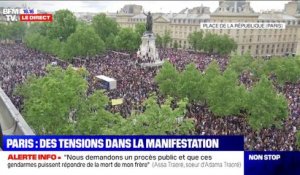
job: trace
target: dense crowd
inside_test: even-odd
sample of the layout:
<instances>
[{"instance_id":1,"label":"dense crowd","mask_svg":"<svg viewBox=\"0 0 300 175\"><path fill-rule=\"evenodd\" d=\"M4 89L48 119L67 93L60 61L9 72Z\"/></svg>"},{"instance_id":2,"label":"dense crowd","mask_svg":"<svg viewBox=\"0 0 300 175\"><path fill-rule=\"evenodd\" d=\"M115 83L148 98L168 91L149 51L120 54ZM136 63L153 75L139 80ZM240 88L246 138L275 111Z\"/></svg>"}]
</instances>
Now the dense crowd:
<instances>
[{"instance_id":1,"label":"dense crowd","mask_svg":"<svg viewBox=\"0 0 300 175\"><path fill-rule=\"evenodd\" d=\"M100 86L95 76L100 75L104 75L117 79L117 89L106 92L110 99L123 98L124 100L123 105L112 106L108 106L108 110L112 112L119 112L124 117L128 117L134 112L143 112L145 108L142 103L151 93L155 93L159 95L158 103L162 102L164 99L158 92L158 88L154 81L154 78L159 68L155 67L142 67L137 64L137 58L136 54L127 54L115 52L110 52L104 55L98 55L92 58L87 59L83 58L75 58L71 64L75 67L85 67L90 73L88 79L90 94ZM220 118L214 117L207 106L199 104L188 104L186 116L192 118L196 119L196 132L201 135L245 135L245 150L296 150L295 139L295 131L300 129L300 84L286 84L282 90L289 102L290 114L288 119L283 122L283 127L280 129L274 127L259 131L255 131L248 125L244 116L236 116ZM56 61L58 65L66 68L69 64L58 60L53 56L35 51L20 44L18 45L0 45L0 85L8 95L19 110L22 110L22 98L14 94L14 90L17 85L22 83L31 74L35 74L39 76L45 75L45 66ZM228 63L228 57L213 54L199 53L188 51L168 49L159 49L160 58L167 58L176 66L179 71L183 70L186 64L194 62L199 70L203 71L212 60L216 60L223 71ZM251 87L255 81L250 72L244 72L240 77L240 82L245 84L247 88Z\"/></svg>"}]
</instances>

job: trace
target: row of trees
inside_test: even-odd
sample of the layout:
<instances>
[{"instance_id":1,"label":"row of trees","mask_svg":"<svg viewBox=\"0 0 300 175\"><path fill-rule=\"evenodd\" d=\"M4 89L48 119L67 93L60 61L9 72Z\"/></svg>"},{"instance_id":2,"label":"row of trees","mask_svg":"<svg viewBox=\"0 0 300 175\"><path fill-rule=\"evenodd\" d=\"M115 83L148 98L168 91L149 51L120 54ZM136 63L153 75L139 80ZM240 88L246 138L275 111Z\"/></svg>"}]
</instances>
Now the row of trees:
<instances>
[{"instance_id":1,"label":"row of trees","mask_svg":"<svg viewBox=\"0 0 300 175\"><path fill-rule=\"evenodd\" d=\"M53 23L46 23L32 24L26 32L25 41L28 46L32 48L56 55L64 59L70 59L76 56L93 56L102 53L106 50L111 50L109 49L117 50L136 51L141 43L141 36L145 30L145 24L138 24L135 30L128 28L120 28L118 24L113 20L109 18L104 14L97 14L92 20L92 24L88 24L81 21L77 21L73 13L67 10L60 10L56 12L55 11Z\"/></svg>"},{"instance_id":2,"label":"row of trees","mask_svg":"<svg viewBox=\"0 0 300 175\"><path fill-rule=\"evenodd\" d=\"M12 23L9 25L3 24L5 23L0 23L0 40L19 40L23 39L23 38L25 34L26 26L24 23L18 22L16 23Z\"/></svg>"},{"instance_id":3,"label":"row of trees","mask_svg":"<svg viewBox=\"0 0 300 175\"><path fill-rule=\"evenodd\" d=\"M156 43L157 47L162 48L162 47L165 48L169 45L168 44L172 42L172 38L171 37L170 31L165 31L164 35L160 36L161 35L157 34L156 39Z\"/></svg>"},{"instance_id":4,"label":"row of trees","mask_svg":"<svg viewBox=\"0 0 300 175\"><path fill-rule=\"evenodd\" d=\"M246 116L249 123L254 129L259 130L263 128L267 128L273 125L280 126L282 122L288 115L288 103L284 96L276 91L272 82L267 78L271 75L277 76L277 82L296 82L300 80L299 68L300 69L299 59L281 59L263 60L263 64L257 62L257 60L252 59L249 54L244 56L233 56L227 69L222 73L216 61L213 61L203 73L199 71L194 64L187 65L184 71L180 72L170 63L166 62L160 70L155 79L159 86L161 92L165 95L181 99L188 98L191 103L200 103L208 106L215 116ZM257 77L255 85L250 89L246 89L244 85L239 82L239 75L245 70L253 72L257 72ZM292 69L287 69L294 64ZM283 63L276 66L279 62Z\"/></svg>"},{"instance_id":5,"label":"row of trees","mask_svg":"<svg viewBox=\"0 0 300 175\"><path fill-rule=\"evenodd\" d=\"M228 54L229 54L237 49L237 45L235 41L227 35L219 35L211 33L208 33L204 34L203 31L196 31L188 35L188 41L189 43L195 51L203 51L211 53Z\"/></svg>"},{"instance_id":6,"label":"row of trees","mask_svg":"<svg viewBox=\"0 0 300 175\"><path fill-rule=\"evenodd\" d=\"M117 23L117 22L109 18L104 14L99 14L93 17L91 25L81 21L77 21L73 13L67 10L60 10L55 12L53 23L41 23L31 24L31 25L26 32L25 41L28 46L32 48L56 55L63 59L71 59L77 56L94 56L95 54L102 53L106 50L116 50L133 52L137 51L141 43L141 37L145 30L145 24L141 23L137 24L134 29L130 28L121 28ZM204 35L202 31L191 33L187 39L194 49L199 51L214 52L222 54L227 54L236 49L236 43L226 35L218 36L220 35L208 33ZM23 38L26 27L23 23L15 23L11 25L0 25L0 29L4 31L11 31L0 34L0 38L8 38L12 36L19 38ZM172 41L170 31L166 31L163 36L157 35L156 43L158 47L167 47ZM175 41L171 47L178 48L179 44Z\"/></svg>"},{"instance_id":7,"label":"row of trees","mask_svg":"<svg viewBox=\"0 0 300 175\"><path fill-rule=\"evenodd\" d=\"M178 102L178 108L173 110L170 106L172 99L168 98L164 104L160 105L157 104L157 97L153 95L145 101L146 111L142 114L134 114L130 117L125 119L118 114L112 114L105 109L109 102L108 98L103 91L96 91L91 95L87 96L88 83L85 78L89 73L83 69L76 71L69 67L65 70L58 67L47 66L47 70L48 74L44 77L31 77L22 85L18 87L16 92L20 95L24 97L24 108L22 112L27 121L37 134L127 134L188 134L194 132L194 125L193 120L189 119L183 118L187 101L184 99Z\"/></svg>"},{"instance_id":8,"label":"row of trees","mask_svg":"<svg viewBox=\"0 0 300 175\"><path fill-rule=\"evenodd\" d=\"M280 84L278 85L283 85L287 82L293 83L297 83L300 79L300 61L299 57L297 58L290 57L284 58L276 57L269 60L266 60L262 58L258 58L254 59L249 53L247 53L243 55L232 55L230 59L229 68L240 74L244 71L248 71L252 72L255 78L258 79L263 76L269 76L273 75L276 79L276 83Z\"/></svg>"}]
</instances>

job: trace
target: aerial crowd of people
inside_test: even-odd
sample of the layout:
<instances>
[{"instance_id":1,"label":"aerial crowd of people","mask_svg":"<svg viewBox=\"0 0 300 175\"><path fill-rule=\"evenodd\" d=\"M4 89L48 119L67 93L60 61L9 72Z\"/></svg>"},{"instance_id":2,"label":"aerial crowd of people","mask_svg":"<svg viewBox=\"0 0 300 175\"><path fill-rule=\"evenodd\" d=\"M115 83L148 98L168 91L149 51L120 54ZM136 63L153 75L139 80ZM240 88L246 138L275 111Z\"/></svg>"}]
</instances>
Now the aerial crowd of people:
<instances>
[{"instance_id":1,"label":"aerial crowd of people","mask_svg":"<svg viewBox=\"0 0 300 175\"><path fill-rule=\"evenodd\" d=\"M139 113L145 110L143 103L151 93L156 93L159 97L159 101L163 101L164 97L159 94L159 88L153 79L160 67L142 67L136 64L137 54L124 54L112 51L102 55L98 55L88 59L82 58L76 58L70 63L59 60L54 56L30 49L22 44L0 44L0 86L10 98L14 105L22 112L23 99L14 93L16 86L23 83L29 75L34 74L38 76L43 76L46 74L45 67L49 64L56 62L58 66L65 68L70 64L76 67L85 67L89 73L88 79L89 87L88 93L92 93L94 90L99 89L99 83L94 76L101 75L111 77L117 80L117 89L105 91L110 99L123 98L123 104L114 106L109 105L107 109L114 113L119 112L124 118L128 117L133 113ZM197 134L202 135L244 135L246 150L272 150L289 151L296 150L295 137L296 131L300 129L300 83L295 84L287 83L282 90L289 102L290 116L284 121L282 129L273 127L259 131L254 130L247 124L246 117L236 116L221 118L213 116L208 107L200 104L188 104L186 116L195 119L195 126ZM199 70L203 71L209 64L212 60L216 60L223 71L226 67L229 59L227 56L221 56L216 54L196 53L190 51L167 49L159 49L159 58L168 58L172 64L174 64L179 71L183 70L186 64L194 62ZM240 76L240 81L247 86L253 85L251 74L246 72Z\"/></svg>"}]
</instances>

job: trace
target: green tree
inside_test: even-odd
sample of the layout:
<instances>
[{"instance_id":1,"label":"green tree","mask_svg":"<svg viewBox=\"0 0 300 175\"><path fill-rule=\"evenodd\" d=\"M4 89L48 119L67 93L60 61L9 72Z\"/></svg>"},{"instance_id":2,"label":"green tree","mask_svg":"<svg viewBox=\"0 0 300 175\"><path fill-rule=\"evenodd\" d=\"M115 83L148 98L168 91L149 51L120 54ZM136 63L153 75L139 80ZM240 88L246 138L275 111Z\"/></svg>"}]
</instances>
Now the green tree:
<instances>
[{"instance_id":1,"label":"green tree","mask_svg":"<svg viewBox=\"0 0 300 175\"><path fill-rule=\"evenodd\" d=\"M99 53L101 53L105 51L105 45L102 39L97 35L92 27L86 26L84 27L78 27L75 33L71 34L71 35L68 39L66 44L67 44L65 52L69 52L71 56L93 56Z\"/></svg>"},{"instance_id":2,"label":"green tree","mask_svg":"<svg viewBox=\"0 0 300 175\"><path fill-rule=\"evenodd\" d=\"M276 76L278 83L283 85L284 83L289 82L297 83L300 79L300 66L299 61L296 60L298 59L287 59L279 58L275 58L268 61L267 62L266 67L265 65L266 72L270 73L274 73Z\"/></svg>"},{"instance_id":3,"label":"green tree","mask_svg":"<svg viewBox=\"0 0 300 175\"><path fill-rule=\"evenodd\" d=\"M108 44L110 40L111 42L111 38L108 39L107 41L108 37L117 36L117 35L119 31L119 27L118 23L110 18L109 18L103 13L101 13L93 17L92 21L92 25L95 31L103 41L107 44Z\"/></svg>"},{"instance_id":4,"label":"green tree","mask_svg":"<svg viewBox=\"0 0 300 175\"><path fill-rule=\"evenodd\" d=\"M211 83L212 83L214 78L220 75L221 75L220 69L218 64L216 60L213 60L208 66L204 72L204 77L207 84L207 88L205 89L208 89Z\"/></svg>"},{"instance_id":5,"label":"green tree","mask_svg":"<svg viewBox=\"0 0 300 175\"><path fill-rule=\"evenodd\" d=\"M176 39L173 45L173 47L176 51L177 50L179 46L178 47L178 43Z\"/></svg>"},{"instance_id":6,"label":"green tree","mask_svg":"<svg viewBox=\"0 0 300 175\"><path fill-rule=\"evenodd\" d=\"M9 30L7 25L0 23L0 32L1 30L0 35L0 40L4 40L9 38Z\"/></svg>"},{"instance_id":7,"label":"green tree","mask_svg":"<svg viewBox=\"0 0 300 175\"><path fill-rule=\"evenodd\" d=\"M146 31L146 24L144 23L137 23L135 26L135 32L137 32L138 33L140 37L142 37L144 32Z\"/></svg>"},{"instance_id":8,"label":"green tree","mask_svg":"<svg viewBox=\"0 0 300 175\"><path fill-rule=\"evenodd\" d=\"M259 78L264 75L268 75L269 73L267 67L266 69L267 65L267 61L266 61L262 58L258 58L254 59L252 58L253 61L249 64L249 68L248 69L250 68L250 70L256 78Z\"/></svg>"},{"instance_id":9,"label":"green tree","mask_svg":"<svg viewBox=\"0 0 300 175\"><path fill-rule=\"evenodd\" d=\"M179 72L176 69L170 62L166 61L163 65L158 74L156 75L155 80L158 85L161 92L165 95L169 95L173 97L174 97L178 96L180 76Z\"/></svg>"},{"instance_id":10,"label":"green tree","mask_svg":"<svg viewBox=\"0 0 300 175\"><path fill-rule=\"evenodd\" d=\"M162 44L165 49L167 46L172 40L171 36L170 31L165 31L164 35L162 37Z\"/></svg>"},{"instance_id":11,"label":"green tree","mask_svg":"<svg viewBox=\"0 0 300 175\"><path fill-rule=\"evenodd\" d=\"M26 82L23 86L19 87L18 91L24 98L24 108L23 113L25 117L27 122L31 125L38 134L61 134L67 127L71 121L69 118L69 116L72 110L80 109L81 102L84 98L88 86L87 82L82 77L82 76L69 67L66 71L62 70L61 68L48 66L47 69L49 73L47 76L42 78L32 77L26 81Z\"/></svg>"},{"instance_id":12,"label":"green tree","mask_svg":"<svg viewBox=\"0 0 300 175\"><path fill-rule=\"evenodd\" d=\"M218 35L216 34L210 33L206 33L204 37L203 38L202 42L203 48L204 51L207 52L211 53L216 52L217 48L216 47L218 43Z\"/></svg>"},{"instance_id":13,"label":"green tree","mask_svg":"<svg viewBox=\"0 0 300 175\"><path fill-rule=\"evenodd\" d=\"M111 33L106 39L105 47L108 49L115 50L116 48L115 40L116 36L115 35Z\"/></svg>"},{"instance_id":14,"label":"green tree","mask_svg":"<svg viewBox=\"0 0 300 175\"><path fill-rule=\"evenodd\" d=\"M138 48L140 44L141 39L140 38L138 34L130 28L122 28L118 34L115 39L115 42L117 49L122 50L132 51L136 51Z\"/></svg>"},{"instance_id":15,"label":"green tree","mask_svg":"<svg viewBox=\"0 0 300 175\"><path fill-rule=\"evenodd\" d=\"M120 124L124 119L119 115L117 114L113 114L104 109L108 105L109 101L108 97L106 95L105 96L103 91L97 91L94 92L91 96L90 95L84 104L83 104L81 109L78 112L77 127L77 131L78 133L87 135L94 134L111 134L115 133L114 131L116 125Z\"/></svg>"},{"instance_id":16,"label":"green tree","mask_svg":"<svg viewBox=\"0 0 300 175\"><path fill-rule=\"evenodd\" d=\"M26 30L26 24L25 24L21 22L14 22L16 23L12 23L8 25L8 30L9 38L12 39L22 40L25 34Z\"/></svg>"},{"instance_id":17,"label":"green tree","mask_svg":"<svg viewBox=\"0 0 300 175\"><path fill-rule=\"evenodd\" d=\"M195 51L203 50L202 49L202 45L203 35L203 31L196 31L194 32L189 34L188 37L188 41L189 43Z\"/></svg>"},{"instance_id":18,"label":"green tree","mask_svg":"<svg viewBox=\"0 0 300 175\"><path fill-rule=\"evenodd\" d=\"M263 128L267 128L273 125L277 126L281 126L283 120L288 116L288 106L287 102L285 98L282 94L277 94L275 90L273 89L272 84L267 78L266 76L262 76L260 80L253 88L248 95L246 104L249 115L249 123L254 130L259 130Z\"/></svg>"},{"instance_id":19,"label":"green tree","mask_svg":"<svg viewBox=\"0 0 300 175\"><path fill-rule=\"evenodd\" d=\"M220 54L224 55L229 54L233 51L237 49L237 45L234 40L227 35L218 35L216 39L217 39L216 52L218 52Z\"/></svg>"},{"instance_id":20,"label":"green tree","mask_svg":"<svg viewBox=\"0 0 300 175\"><path fill-rule=\"evenodd\" d=\"M192 101L203 102L201 103L205 102L206 83L200 71L196 68L195 64L191 63L186 66L185 70L181 73L180 77L180 81L178 85L180 85L179 93L182 98L187 98Z\"/></svg>"},{"instance_id":21,"label":"green tree","mask_svg":"<svg viewBox=\"0 0 300 175\"><path fill-rule=\"evenodd\" d=\"M151 96L144 102L146 109L144 113L136 115L136 114L132 116L128 119L123 121L115 130L119 134L130 134L130 135L134 134L147 135L152 134L150 135L181 134L189 134L193 133L195 128L193 120L184 117L185 110L187 102L186 100L182 100L178 102L178 108L172 109L170 105L171 105L172 98L167 98L165 103L161 105L157 105L157 97Z\"/></svg>"},{"instance_id":22,"label":"green tree","mask_svg":"<svg viewBox=\"0 0 300 175\"><path fill-rule=\"evenodd\" d=\"M76 18L72 12L68 10L58 10L60 11L56 11L53 18L53 22L46 25L47 31L48 29L47 36L50 37L52 39L58 39L64 41L66 41L69 36L76 31L76 29L77 23Z\"/></svg>"},{"instance_id":23,"label":"green tree","mask_svg":"<svg viewBox=\"0 0 300 175\"><path fill-rule=\"evenodd\" d=\"M156 41L155 39L156 45L157 47L162 48L163 44L163 39L162 38L158 33L156 36Z\"/></svg>"},{"instance_id":24,"label":"green tree","mask_svg":"<svg viewBox=\"0 0 300 175\"><path fill-rule=\"evenodd\" d=\"M228 69L232 69L233 70L237 73L240 74L244 71L251 70L251 66L254 60L252 56L248 53L241 55L235 54L231 56L229 62Z\"/></svg>"},{"instance_id":25,"label":"green tree","mask_svg":"<svg viewBox=\"0 0 300 175\"><path fill-rule=\"evenodd\" d=\"M234 40L226 35L219 35L212 33L209 32L208 34L207 32L203 38L201 43L204 51L211 53L215 53L224 54L222 55L228 54L233 51L236 50L237 46L237 45Z\"/></svg>"},{"instance_id":26,"label":"green tree","mask_svg":"<svg viewBox=\"0 0 300 175\"><path fill-rule=\"evenodd\" d=\"M212 79L208 89L208 104L211 111L217 116L221 116L238 115L240 112L240 110L245 108L244 103L245 103L246 91L244 87L242 86L238 86L237 83L237 75L234 71L230 70L226 70L223 74L224 75L218 75Z\"/></svg>"},{"instance_id":27,"label":"green tree","mask_svg":"<svg viewBox=\"0 0 300 175\"><path fill-rule=\"evenodd\" d=\"M47 36L47 33L49 33L49 24L47 23L34 23L30 24L30 25L26 31L26 35L31 34L39 34L45 36Z\"/></svg>"},{"instance_id":28,"label":"green tree","mask_svg":"<svg viewBox=\"0 0 300 175\"><path fill-rule=\"evenodd\" d=\"M76 71L69 67L65 71L62 68L49 66L47 68L48 74L44 77L38 77L32 76L21 86L17 87L17 93L24 97L24 109L22 112L27 121L34 129L37 134L108 134L113 132L111 130L113 126L121 122L122 118L116 114L112 114L104 109L108 103L108 97L104 95L103 91L96 91L91 95L87 97L88 82L84 79L89 73L83 69Z\"/></svg>"}]
</instances>

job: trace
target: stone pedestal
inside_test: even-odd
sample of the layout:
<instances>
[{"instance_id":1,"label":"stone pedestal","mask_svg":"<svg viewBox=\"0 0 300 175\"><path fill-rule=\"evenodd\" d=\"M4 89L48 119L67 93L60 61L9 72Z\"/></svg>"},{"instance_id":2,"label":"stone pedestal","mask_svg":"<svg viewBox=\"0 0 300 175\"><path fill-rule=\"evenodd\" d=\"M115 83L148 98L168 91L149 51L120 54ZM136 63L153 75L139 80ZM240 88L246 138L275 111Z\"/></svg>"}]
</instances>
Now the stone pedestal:
<instances>
[{"instance_id":1,"label":"stone pedestal","mask_svg":"<svg viewBox=\"0 0 300 175\"><path fill-rule=\"evenodd\" d=\"M137 53L138 58L142 60L143 63L153 63L159 61L160 61L158 53L158 50L156 49L155 40L156 38L154 34L149 32L145 32L142 37L142 42L140 46L140 48Z\"/></svg>"}]
</instances>

